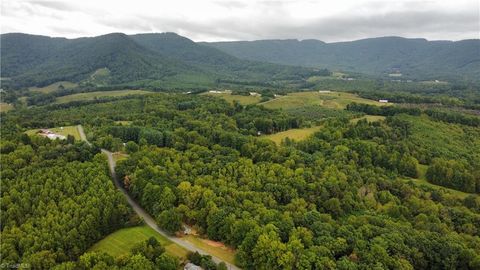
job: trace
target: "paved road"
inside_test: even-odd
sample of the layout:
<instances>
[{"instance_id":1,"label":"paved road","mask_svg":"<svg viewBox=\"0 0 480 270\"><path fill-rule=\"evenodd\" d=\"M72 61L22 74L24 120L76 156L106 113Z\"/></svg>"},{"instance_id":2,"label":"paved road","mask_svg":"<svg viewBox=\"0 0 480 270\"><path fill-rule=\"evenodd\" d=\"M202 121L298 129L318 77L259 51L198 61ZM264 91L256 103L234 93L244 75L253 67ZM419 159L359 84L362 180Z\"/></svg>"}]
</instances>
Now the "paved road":
<instances>
[{"instance_id":1,"label":"paved road","mask_svg":"<svg viewBox=\"0 0 480 270\"><path fill-rule=\"evenodd\" d=\"M217 257L210 254L186 241L181 238L169 235L158 226L153 218L135 201L131 197L123 187L120 183L116 175L115 170L116 163L111 152L105 149L101 149L102 153L106 154L112 179L115 185L126 197L127 201L136 213L144 220L147 225L156 231L163 236L167 238L171 241L184 248L190 251L194 252L196 251L203 255L208 255L212 256L213 261L217 264L224 261ZM80 134L81 139L85 141L90 145L90 144L87 140L82 126L78 124L77 128ZM238 267L225 261L228 269L235 270L241 270Z\"/></svg>"}]
</instances>

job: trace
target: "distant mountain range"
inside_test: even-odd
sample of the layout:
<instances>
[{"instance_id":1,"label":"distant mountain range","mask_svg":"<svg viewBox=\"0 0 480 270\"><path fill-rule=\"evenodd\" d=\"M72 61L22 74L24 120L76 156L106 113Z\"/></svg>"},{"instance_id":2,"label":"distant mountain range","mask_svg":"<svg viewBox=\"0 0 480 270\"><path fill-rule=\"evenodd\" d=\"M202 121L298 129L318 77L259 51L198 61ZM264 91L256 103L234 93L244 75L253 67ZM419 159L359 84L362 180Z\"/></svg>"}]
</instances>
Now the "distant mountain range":
<instances>
[{"instance_id":1,"label":"distant mountain range","mask_svg":"<svg viewBox=\"0 0 480 270\"><path fill-rule=\"evenodd\" d=\"M424 39L410 39L398 37L380 37L347 42L326 43L318 40L267 40L203 43L219 49L227 53L242 59L253 59L273 63L313 67L324 67L335 70L336 69L373 75L387 75L393 73L401 74L410 78L429 79L443 78L470 79L480 79L480 40L444 41L428 41Z\"/></svg>"},{"instance_id":2,"label":"distant mountain range","mask_svg":"<svg viewBox=\"0 0 480 270\"><path fill-rule=\"evenodd\" d=\"M188 82L192 85L212 85L218 80L249 81L301 80L313 75L326 73L323 68L343 70L380 76L391 73L401 73L405 76L415 78L451 78L480 79L480 40L467 40L455 42L445 41L429 41L422 39L408 39L395 37L375 38L349 42L327 43L316 40L274 40L202 43L195 43L187 38L171 33L126 35L119 32L95 37L74 39L58 38L17 33L1 34L1 75L3 83L7 82L14 87L42 86L59 81L88 81L97 70L108 68L109 84L124 84L128 83L161 85L174 82Z\"/></svg>"},{"instance_id":3,"label":"distant mountain range","mask_svg":"<svg viewBox=\"0 0 480 270\"><path fill-rule=\"evenodd\" d=\"M158 86L167 81L190 81L194 85L209 84L219 79L228 80L261 81L287 77L304 77L316 73L314 69L243 60L225 53L215 48L194 42L186 38L173 33L127 35L120 33L115 33L94 37L73 39L55 38L17 33L1 34L1 64L2 78L7 78L16 87L35 86L41 86L60 81L70 81L77 82L88 79L97 70L107 68L109 72L109 80L112 84L133 83L143 84L155 82Z\"/></svg>"}]
</instances>

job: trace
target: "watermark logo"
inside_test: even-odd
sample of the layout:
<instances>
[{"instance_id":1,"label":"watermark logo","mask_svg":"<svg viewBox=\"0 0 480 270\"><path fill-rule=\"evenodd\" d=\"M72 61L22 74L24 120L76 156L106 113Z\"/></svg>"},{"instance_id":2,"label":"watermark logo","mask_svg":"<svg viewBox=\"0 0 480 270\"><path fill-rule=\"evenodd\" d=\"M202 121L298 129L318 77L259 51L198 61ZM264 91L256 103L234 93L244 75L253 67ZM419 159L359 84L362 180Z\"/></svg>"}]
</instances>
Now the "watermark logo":
<instances>
[{"instance_id":1,"label":"watermark logo","mask_svg":"<svg viewBox=\"0 0 480 270\"><path fill-rule=\"evenodd\" d=\"M30 269L31 267L32 266L28 263L1 263L0 265L0 269Z\"/></svg>"}]
</instances>

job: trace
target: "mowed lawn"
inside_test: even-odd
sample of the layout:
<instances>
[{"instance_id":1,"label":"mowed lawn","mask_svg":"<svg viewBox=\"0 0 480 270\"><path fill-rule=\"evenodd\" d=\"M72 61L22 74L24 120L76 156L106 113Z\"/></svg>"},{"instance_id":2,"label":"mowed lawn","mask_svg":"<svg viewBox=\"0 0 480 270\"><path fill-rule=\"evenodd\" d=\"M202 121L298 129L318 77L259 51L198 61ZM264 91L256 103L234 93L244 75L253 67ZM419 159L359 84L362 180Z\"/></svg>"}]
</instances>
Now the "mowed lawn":
<instances>
[{"instance_id":1,"label":"mowed lawn","mask_svg":"<svg viewBox=\"0 0 480 270\"><path fill-rule=\"evenodd\" d=\"M279 97L259 104L272 109L278 109L283 108L285 109L302 107L312 105L318 105L333 109L345 109L348 104L354 102L382 106L391 105L388 103L381 103L377 101L362 98L354 94L342 92L321 93L317 91L312 92L301 92L291 93L285 96Z\"/></svg>"},{"instance_id":2,"label":"mowed lawn","mask_svg":"<svg viewBox=\"0 0 480 270\"><path fill-rule=\"evenodd\" d=\"M75 137L75 140L81 140L81 138L77 128L77 126L66 126L62 129L61 127L49 128L47 129L57 134L65 136L71 135ZM39 128L37 129L32 129L25 132L28 135L34 135L41 129Z\"/></svg>"},{"instance_id":3,"label":"mowed lawn","mask_svg":"<svg viewBox=\"0 0 480 270\"><path fill-rule=\"evenodd\" d=\"M307 138L313 134L321 129L321 126L316 126L312 127L299 129L293 129L264 136L264 138L266 138L273 141L278 145L287 137L296 141L299 141Z\"/></svg>"},{"instance_id":4,"label":"mowed lawn","mask_svg":"<svg viewBox=\"0 0 480 270\"><path fill-rule=\"evenodd\" d=\"M80 93L59 97L57 98L55 103L65 103L75 101L80 101L93 100L96 98L109 97L113 97L131 95L149 94L153 92L141 90L117 90L115 91L100 91L94 92Z\"/></svg>"},{"instance_id":5,"label":"mowed lawn","mask_svg":"<svg viewBox=\"0 0 480 270\"><path fill-rule=\"evenodd\" d=\"M155 237L165 248L167 253L181 258L185 258L187 254L187 250L172 242L155 231L151 228L145 225L121 229L109 235L92 246L88 251L101 251L109 254L114 257L118 257L125 254L128 254L135 245L146 240L151 237Z\"/></svg>"},{"instance_id":6,"label":"mowed lawn","mask_svg":"<svg viewBox=\"0 0 480 270\"><path fill-rule=\"evenodd\" d=\"M60 85L61 85L66 89L68 89L76 87L77 85L78 84L67 81L59 81L61 82L56 82L47 86L38 88L39 87L30 87L29 90L37 92L46 93L50 93L58 90Z\"/></svg>"},{"instance_id":7,"label":"mowed lawn","mask_svg":"<svg viewBox=\"0 0 480 270\"><path fill-rule=\"evenodd\" d=\"M5 112L13 109L14 108L12 104L5 103L1 103L0 101L0 112Z\"/></svg>"},{"instance_id":8,"label":"mowed lawn","mask_svg":"<svg viewBox=\"0 0 480 270\"><path fill-rule=\"evenodd\" d=\"M235 251L231 248L227 247L221 243L201 238L198 236L192 235L188 235L181 238L189 242L195 246L213 255L226 262L233 264L235 263Z\"/></svg>"},{"instance_id":9,"label":"mowed lawn","mask_svg":"<svg viewBox=\"0 0 480 270\"><path fill-rule=\"evenodd\" d=\"M206 95L223 98L224 99L228 102L232 104L235 100L239 102L240 104L245 105L255 104L260 102L261 98L260 96L249 96L237 95L233 95L229 93L210 93L208 92L204 94Z\"/></svg>"}]
</instances>

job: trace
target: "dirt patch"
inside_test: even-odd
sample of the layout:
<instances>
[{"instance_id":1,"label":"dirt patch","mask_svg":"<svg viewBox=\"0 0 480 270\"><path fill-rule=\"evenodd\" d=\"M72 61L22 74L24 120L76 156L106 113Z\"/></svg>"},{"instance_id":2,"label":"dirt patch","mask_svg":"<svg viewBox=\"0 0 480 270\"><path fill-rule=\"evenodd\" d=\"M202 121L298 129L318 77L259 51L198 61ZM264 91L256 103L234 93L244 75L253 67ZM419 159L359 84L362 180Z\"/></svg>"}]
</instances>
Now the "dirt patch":
<instances>
[{"instance_id":1,"label":"dirt patch","mask_svg":"<svg viewBox=\"0 0 480 270\"><path fill-rule=\"evenodd\" d=\"M201 240L208 245L215 247L217 247L226 248L224 244L220 242L204 239Z\"/></svg>"}]
</instances>

